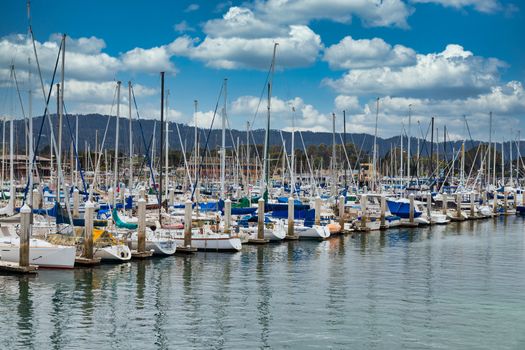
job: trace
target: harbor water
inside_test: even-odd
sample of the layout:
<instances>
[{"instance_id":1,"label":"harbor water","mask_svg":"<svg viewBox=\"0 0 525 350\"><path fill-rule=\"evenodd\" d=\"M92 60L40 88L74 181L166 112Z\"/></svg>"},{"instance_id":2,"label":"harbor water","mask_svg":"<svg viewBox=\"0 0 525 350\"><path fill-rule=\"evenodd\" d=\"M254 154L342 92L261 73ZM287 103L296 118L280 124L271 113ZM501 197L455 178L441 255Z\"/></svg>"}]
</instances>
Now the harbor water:
<instances>
[{"instance_id":1,"label":"harbor water","mask_svg":"<svg viewBox=\"0 0 525 350\"><path fill-rule=\"evenodd\" d=\"M130 348L153 349L241 349L264 348L293 349L525 349L525 219L511 216L481 221L471 221L427 228L401 229L336 237L322 242L302 241L243 247L242 252L229 254L209 252L132 262L124 265L103 265L98 267L69 270L40 270L36 277L0 275L0 349L115 349Z\"/></svg>"}]
</instances>

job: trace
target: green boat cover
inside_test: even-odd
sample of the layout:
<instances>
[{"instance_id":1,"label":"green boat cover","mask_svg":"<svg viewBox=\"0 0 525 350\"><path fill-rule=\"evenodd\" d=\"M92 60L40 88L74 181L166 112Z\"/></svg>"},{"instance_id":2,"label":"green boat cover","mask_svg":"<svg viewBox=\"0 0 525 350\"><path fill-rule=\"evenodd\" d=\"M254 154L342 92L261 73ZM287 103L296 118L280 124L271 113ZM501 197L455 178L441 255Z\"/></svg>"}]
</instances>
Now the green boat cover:
<instances>
[{"instance_id":1,"label":"green boat cover","mask_svg":"<svg viewBox=\"0 0 525 350\"><path fill-rule=\"evenodd\" d=\"M127 223L121 220L119 216L116 208L114 208L112 212L112 216L117 228L121 228L133 230L138 228L138 224L132 223Z\"/></svg>"}]
</instances>

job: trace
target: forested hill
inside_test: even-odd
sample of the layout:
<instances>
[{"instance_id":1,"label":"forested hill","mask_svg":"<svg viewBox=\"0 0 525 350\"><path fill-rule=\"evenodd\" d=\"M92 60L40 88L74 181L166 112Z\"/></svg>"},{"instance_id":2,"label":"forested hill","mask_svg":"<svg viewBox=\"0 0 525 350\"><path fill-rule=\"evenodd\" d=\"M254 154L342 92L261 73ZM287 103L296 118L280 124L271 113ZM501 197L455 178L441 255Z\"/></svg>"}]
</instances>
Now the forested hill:
<instances>
[{"instance_id":1,"label":"forested hill","mask_svg":"<svg viewBox=\"0 0 525 350\"><path fill-rule=\"evenodd\" d=\"M105 142L105 149L114 150L115 146L115 136L116 118L98 114L78 115L79 125L79 150L83 151L87 143L93 151L95 144L96 136L98 132L98 143L101 144L104 136L104 132L109 118L110 120ZM160 139L160 124L159 120L144 119L139 122L135 119L132 124L134 149L138 153L142 152L150 143L155 128L157 146ZM373 147L373 135L348 133L346 137L347 144L352 143L365 154L371 154ZM302 136L305 146L314 145L332 145L332 133L303 131ZM129 148L129 119L121 118L119 122L120 133L119 140L119 150L126 153ZM379 155L382 157L389 152L391 147L400 147L401 141L399 136L390 138L377 137ZM16 153L25 153L25 130L24 121L18 119L15 123L15 142L17 146ZM184 124L178 124L183 146L188 150L192 150L194 143L194 128ZM64 118L63 137L64 143L69 145L71 141L71 134L75 134L75 116L69 115ZM227 137L226 142L227 147L233 147L232 139L242 145L246 144L246 131L234 129L226 133ZM170 148L181 149L181 142L177 132L176 123L169 123L169 140ZM211 149L221 146L221 129L212 129L207 147ZM43 150L49 143L49 123L47 119L43 126L39 144L39 150ZM439 153L443 154L446 148L447 156L451 155L454 149L458 150L461 144L456 142L439 143ZM253 130L250 140L251 144L264 144L264 129ZM271 129L270 140L271 145L282 145L280 131ZM36 117L33 122L35 148L42 122L42 117ZM430 139L420 140L421 156L427 156L430 151ZM209 129L199 129L200 144L204 145ZM291 144L291 132L282 132L288 152ZM295 141L295 148L303 149L303 145L300 134L296 132ZM468 140L466 144L466 150L476 147L480 142ZM416 154L417 146L417 139L412 138L412 153ZM51 120L57 136L57 116L52 116ZM506 159L510 154L510 143L505 143ZM521 142L520 147L522 156L525 151L525 142ZM6 127L5 142L9 143L9 136L8 127ZM342 135L336 134L336 142L341 143ZM407 138L404 137L404 147L406 151ZM513 156L516 157L516 148L514 147ZM498 150L502 149L500 144Z\"/></svg>"}]
</instances>

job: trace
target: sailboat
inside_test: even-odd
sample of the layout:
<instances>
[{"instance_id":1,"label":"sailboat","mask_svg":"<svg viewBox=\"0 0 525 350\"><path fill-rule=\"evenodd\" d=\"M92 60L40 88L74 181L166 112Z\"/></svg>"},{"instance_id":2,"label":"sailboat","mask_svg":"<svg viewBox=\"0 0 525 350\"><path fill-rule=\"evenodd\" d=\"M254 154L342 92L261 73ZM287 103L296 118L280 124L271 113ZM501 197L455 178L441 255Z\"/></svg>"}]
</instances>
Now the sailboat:
<instances>
[{"instance_id":1,"label":"sailboat","mask_svg":"<svg viewBox=\"0 0 525 350\"><path fill-rule=\"evenodd\" d=\"M37 265L44 268L60 268L69 269L74 267L76 248L72 246L57 245L50 243L45 240L36 238L30 238L29 245L29 263L32 265ZM19 225L2 225L0 228L0 261L6 261L18 263L19 259L20 240L17 232Z\"/></svg>"}]
</instances>

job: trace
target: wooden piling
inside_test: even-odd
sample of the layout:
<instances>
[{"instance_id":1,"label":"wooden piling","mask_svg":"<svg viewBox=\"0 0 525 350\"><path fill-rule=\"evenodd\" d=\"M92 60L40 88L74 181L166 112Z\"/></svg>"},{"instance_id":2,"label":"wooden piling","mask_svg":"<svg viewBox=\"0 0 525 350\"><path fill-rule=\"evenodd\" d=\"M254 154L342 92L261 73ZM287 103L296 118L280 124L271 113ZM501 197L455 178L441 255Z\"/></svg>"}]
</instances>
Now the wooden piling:
<instances>
[{"instance_id":1,"label":"wooden piling","mask_svg":"<svg viewBox=\"0 0 525 350\"><path fill-rule=\"evenodd\" d=\"M471 192L470 195L470 218L475 218L475 203L474 192Z\"/></svg>"},{"instance_id":2,"label":"wooden piling","mask_svg":"<svg viewBox=\"0 0 525 350\"><path fill-rule=\"evenodd\" d=\"M184 229L184 242L182 247L177 247L176 253L193 253L197 251L197 249L191 246L192 238L192 201L188 199L185 203Z\"/></svg>"},{"instance_id":3,"label":"wooden piling","mask_svg":"<svg viewBox=\"0 0 525 350\"><path fill-rule=\"evenodd\" d=\"M346 200L345 196L341 195L338 199L338 206L339 218L340 232L344 232L345 216L345 200Z\"/></svg>"},{"instance_id":4,"label":"wooden piling","mask_svg":"<svg viewBox=\"0 0 525 350\"><path fill-rule=\"evenodd\" d=\"M264 244L269 242L269 240L265 239L264 238L264 220L265 216L264 215L265 203L263 198L259 198L258 203L258 219L257 234L257 238L248 240L248 243L255 244Z\"/></svg>"},{"instance_id":5,"label":"wooden piling","mask_svg":"<svg viewBox=\"0 0 525 350\"><path fill-rule=\"evenodd\" d=\"M138 219L137 244L137 250L132 252L132 258L137 259L142 259L146 258L151 257L153 252L149 251L146 251L146 202L144 198L139 198L137 203Z\"/></svg>"},{"instance_id":6,"label":"wooden piling","mask_svg":"<svg viewBox=\"0 0 525 350\"><path fill-rule=\"evenodd\" d=\"M388 228L388 226L386 223L386 196L383 194L381 194L380 201L380 221L381 219L380 225L380 229L383 230Z\"/></svg>"},{"instance_id":7,"label":"wooden piling","mask_svg":"<svg viewBox=\"0 0 525 350\"><path fill-rule=\"evenodd\" d=\"M367 229L367 224L366 226L367 220L367 205L368 199L367 195L363 194L361 197L360 201L361 203L361 209L362 213L361 218L361 230L366 231Z\"/></svg>"},{"instance_id":8,"label":"wooden piling","mask_svg":"<svg viewBox=\"0 0 525 350\"><path fill-rule=\"evenodd\" d=\"M315 225L320 225L321 209L321 199L318 195L315 199L314 205L315 213Z\"/></svg>"},{"instance_id":9,"label":"wooden piling","mask_svg":"<svg viewBox=\"0 0 525 350\"><path fill-rule=\"evenodd\" d=\"M294 199L293 195L288 198L288 220L287 233L284 239L287 240L296 240L299 238L296 234L295 236L294 225Z\"/></svg>"},{"instance_id":10,"label":"wooden piling","mask_svg":"<svg viewBox=\"0 0 525 350\"><path fill-rule=\"evenodd\" d=\"M73 217L78 218L79 216L79 203L80 205L79 191L76 187L73 191Z\"/></svg>"},{"instance_id":11,"label":"wooden piling","mask_svg":"<svg viewBox=\"0 0 525 350\"><path fill-rule=\"evenodd\" d=\"M42 201L41 192L39 191L40 190L36 188L32 190L33 194L32 199L33 209L37 209L41 208Z\"/></svg>"},{"instance_id":12,"label":"wooden piling","mask_svg":"<svg viewBox=\"0 0 525 350\"><path fill-rule=\"evenodd\" d=\"M84 240L83 255L75 258L75 265L91 266L99 264L101 259L94 257L93 240L93 231L94 209L94 204L88 200L85 204L85 212L84 216L85 220L84 231Z\"/></svg>"},{"instance_id":13,"label":"wooden piling","mask_svg":"<svg viewBox=\"0 0 525 350\"><path fill-rule=\"evenodd\" d=\"M225 203L224 210L225 222L224 229L224 233L225 233L231 236L231 201L229 198L225 200L224 205Z\"/></svg>"},{"instance_id":14,"label":"wooden piling","mask_svg":"<svg viewBox=\"0 0 525 350\"><path fill-rule=\"evenodd\" d=\"M168 191L169 205L169 206L173 206L175 202L175 192L174 188L170 187Z\"/></svg>"},{"instance_id":15,"label":"wooden piling","mask_svg":"<svg viewBox=\"0 0 525 350\"><path fill-rule=\"evenodd\" d=\"M27 204L23 204L25 205L20 209L20 229L19 240L20 244L19 253L19 266L23 268L28 268L30 264L29 263L30 228L30 224L31 208Z\"/></svg>"}]
</instances>

